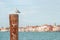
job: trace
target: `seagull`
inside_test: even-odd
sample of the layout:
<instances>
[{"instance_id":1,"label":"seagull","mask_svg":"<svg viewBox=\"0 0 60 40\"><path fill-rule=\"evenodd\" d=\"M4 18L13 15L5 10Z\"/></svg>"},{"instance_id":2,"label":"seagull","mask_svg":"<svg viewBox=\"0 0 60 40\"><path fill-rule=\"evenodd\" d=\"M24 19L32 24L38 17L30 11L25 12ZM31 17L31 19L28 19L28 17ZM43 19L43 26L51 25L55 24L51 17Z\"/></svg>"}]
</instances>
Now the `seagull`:
<instances>
[{"instance_id":1,"label":"seagull","mask_svg":"<svg viewBox=\"0 0 60 40\"><path fill-rule=\"evenodd\" d=\"M17 9L17 7L15 12L18 13L22 13Z\"/></svg>"}]
</instances>

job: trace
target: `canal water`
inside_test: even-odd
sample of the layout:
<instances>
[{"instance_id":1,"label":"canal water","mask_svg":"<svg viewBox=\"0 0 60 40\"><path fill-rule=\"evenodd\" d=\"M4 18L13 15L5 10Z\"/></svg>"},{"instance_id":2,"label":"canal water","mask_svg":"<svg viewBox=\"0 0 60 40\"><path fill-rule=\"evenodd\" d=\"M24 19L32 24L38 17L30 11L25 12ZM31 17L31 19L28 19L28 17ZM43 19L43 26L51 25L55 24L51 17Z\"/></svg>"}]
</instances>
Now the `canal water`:
<instances>
[{"instance_id":1,"label":"canal water","mask_svg":"<svg viewBox=\"0 0 60 40\"><path fill-rule=\"evenodd\" d=\"M17 39L22 40L60 40L60 32L19 32L19 36L18 34L19 38ZM0 40L10 40L10 33L8 32L0 32Z\"/></svg>"}]
</instances>

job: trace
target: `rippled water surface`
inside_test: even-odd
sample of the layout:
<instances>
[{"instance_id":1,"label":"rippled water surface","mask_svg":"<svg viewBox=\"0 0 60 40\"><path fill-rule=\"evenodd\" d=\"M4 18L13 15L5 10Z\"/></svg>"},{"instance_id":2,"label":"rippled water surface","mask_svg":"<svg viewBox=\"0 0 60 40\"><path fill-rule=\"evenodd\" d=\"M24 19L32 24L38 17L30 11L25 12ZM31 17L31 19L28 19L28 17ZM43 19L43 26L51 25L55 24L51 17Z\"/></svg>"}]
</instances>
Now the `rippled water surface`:
<instances>
[{"instance_id":1,"label":"rippled water surface","mask_svg":"<svg viewBox=\"0 0 60 40\"><path fill-rule=\"evenodd\" d=\"M17 39L22 40L60 40L60 32L19 32L19 36L18 34L19 38ZM10 40L10 33L8 32L0 32L0 40Z\"/></svg>"}]
</instances>

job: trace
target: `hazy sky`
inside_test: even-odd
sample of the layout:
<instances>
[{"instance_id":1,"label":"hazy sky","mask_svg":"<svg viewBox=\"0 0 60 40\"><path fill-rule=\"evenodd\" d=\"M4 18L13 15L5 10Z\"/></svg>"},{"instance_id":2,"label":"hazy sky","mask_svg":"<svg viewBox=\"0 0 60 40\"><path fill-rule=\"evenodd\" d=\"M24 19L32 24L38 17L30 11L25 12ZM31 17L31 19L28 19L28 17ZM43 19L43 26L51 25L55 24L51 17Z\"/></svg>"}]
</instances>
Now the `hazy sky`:
<instances>
[{"instance_id":1,"label":"hazy sky","mask_svg":"<svg viewBox=\"0 0 60 40\"><path fill-rule=\"evenodd\" d=\"M21 13L19 15L19 26L33 25L37 25L46 24L54 24L55 23L60 24L60 0L0 0L0 27L4 27L2 26L6 27L9 26L9 13L13 13L15 10L15 8L19 9Z\"/></svg>"}]
</instances>

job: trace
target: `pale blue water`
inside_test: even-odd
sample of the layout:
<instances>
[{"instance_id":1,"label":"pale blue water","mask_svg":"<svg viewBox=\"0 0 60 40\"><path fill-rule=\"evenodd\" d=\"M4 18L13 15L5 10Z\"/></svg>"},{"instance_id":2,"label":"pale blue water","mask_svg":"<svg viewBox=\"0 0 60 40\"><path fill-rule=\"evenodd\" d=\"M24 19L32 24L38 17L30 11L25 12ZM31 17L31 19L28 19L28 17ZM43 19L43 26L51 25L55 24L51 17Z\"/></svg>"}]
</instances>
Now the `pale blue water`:
<instances>
[{"instance_id":1,"label":"pale blue water","mask_svg":"<svg viewBox=\"0 0 60 40\"><path fill-rule=\"evenodd\" d=\"M19 32L19 38L17 39L22 40L60 40L60 32ZM0 32L0 40L10 40L10 36L9 32Z\"/></svg>"}]
</instances>

